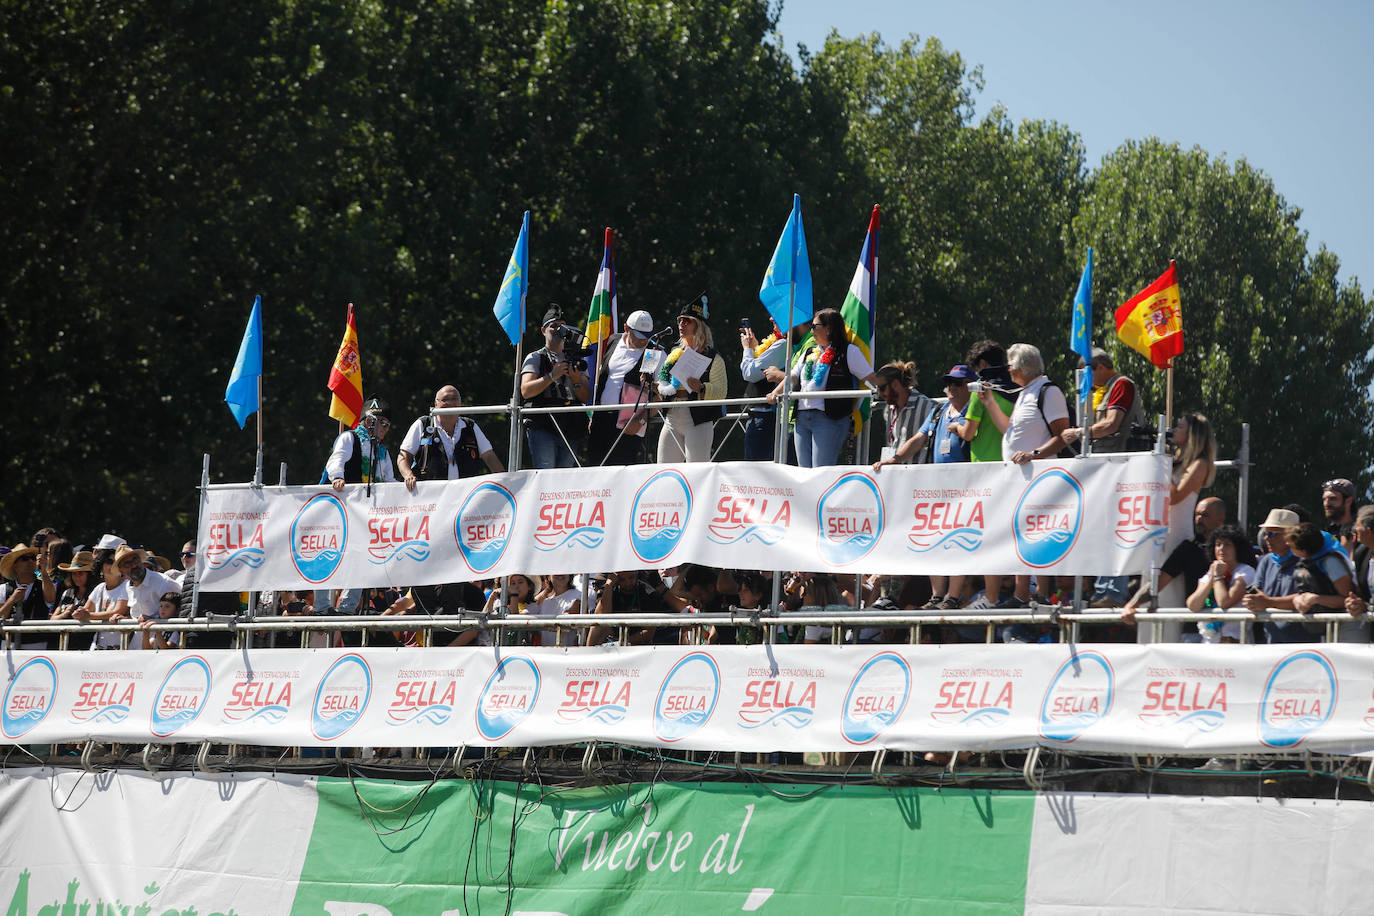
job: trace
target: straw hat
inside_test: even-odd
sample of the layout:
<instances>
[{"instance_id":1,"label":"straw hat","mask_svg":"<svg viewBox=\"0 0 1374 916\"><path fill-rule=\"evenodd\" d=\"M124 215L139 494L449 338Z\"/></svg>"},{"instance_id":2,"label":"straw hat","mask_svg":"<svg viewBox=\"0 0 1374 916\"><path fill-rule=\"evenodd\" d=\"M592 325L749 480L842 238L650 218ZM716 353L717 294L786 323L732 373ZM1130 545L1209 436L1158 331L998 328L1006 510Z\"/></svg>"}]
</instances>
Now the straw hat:
<instances>
[{"instance_id":1,"label":"straw hat","mask_svg":"<svg viewBox=\"0 0 1374 916\"><path fill-rule=\"evenodd\" d=\"M159 572L166 573L171 569L171 563L167 558L154 554L150 554L147 558L147 562L154 564Z\"/></svg>"},{"instance_id":2,"label":"straw hat","mask_svg":"<svg viewBox=\"0 0 1374 916\"><path fill-rule=\"evenodd\" d=\"M20 558L28 556L38 556L40 552L39 548L29 546L23 543L18 543L6 554L0 558L0 578L7 579L13 579L13 566Z\"/></svg>"},{"instance_id":3,"label":"straw hat","mask_svg":"<svg viewBox=\"0 0 1374 916\"><path fill-rule=\"evenodd\" d=\"M141 549L129 547L125 545L118 548L113 557L113 563L117 569L125 559L131 556L136 557L138 565L146 564L148 557L147 552Z\"/></svg>"},{"instance_id":4,"label":"straw hat","mask_svg":"<svg viewBox=\"0 0 1374 916\"><path fill-rule=\"evenodd\" d=\"M95 572L93 552L88 550L81 550L76 553L69 564L59 564L57 568L61 571L69 573L76 572Z\"/></svg>"}]
</instances>

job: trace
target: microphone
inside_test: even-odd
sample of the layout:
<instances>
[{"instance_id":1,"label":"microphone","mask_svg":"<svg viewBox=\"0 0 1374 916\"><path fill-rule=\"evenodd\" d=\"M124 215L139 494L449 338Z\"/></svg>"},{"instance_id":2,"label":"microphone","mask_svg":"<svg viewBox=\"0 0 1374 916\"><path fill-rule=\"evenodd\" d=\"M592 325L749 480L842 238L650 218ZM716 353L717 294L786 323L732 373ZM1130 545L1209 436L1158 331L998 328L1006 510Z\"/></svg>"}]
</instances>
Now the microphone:
<instances>
[{"instance_id":1,"label":"microphone","mask_svg":"<svg viewBox=\"0 0 1374 916\"><path fill-rule=\"evenodd\" d=\"M657 342L676 333L676 329L674 326L670 326L652 334L649 338L650 341Z\"/></svg>"}]
</instances>

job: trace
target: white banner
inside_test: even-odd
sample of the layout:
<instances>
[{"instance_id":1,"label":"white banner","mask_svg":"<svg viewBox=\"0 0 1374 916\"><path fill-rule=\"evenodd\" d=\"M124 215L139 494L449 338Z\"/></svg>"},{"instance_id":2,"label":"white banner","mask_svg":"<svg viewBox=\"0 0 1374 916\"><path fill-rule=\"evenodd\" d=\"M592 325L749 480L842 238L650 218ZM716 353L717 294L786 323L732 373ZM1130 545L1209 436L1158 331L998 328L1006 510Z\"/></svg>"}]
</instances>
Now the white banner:
<instances>
[{"instance_id":1,"label":"white banner","mask_svg":"<svg viewBox=\"0 0 1374 916\"><path fill-rule=\"evenodd\" d=\"M198 653L132 652L9 653L0 729L5 743L199 741L287 746L528 746L598 740L648 746L731 751L1068 747L1115 752L1258 752L1306 749L1353 753L1374 750L1374 709L1368 684L1374 650L1370 645L1238 646L1104 644L1090 647L1065 645L775 646L496 649L218 650Z\"/></svg>"},{"instance_id":2,"label":"white banner","mask_svg":"<svg viewBox=\"0 0 1374 916\"><path fill-rule=\"evenodd\" d=\"M518 472L456 481L421 482L412 494L401 484L347 487L342 494L319 486L211 489L203 502L198 538L200 587L213 591L419 585L463 581L519 573L573 573L665 567L687 562L727 568L930 573L966 572L1077 575L1125 574L1147 568L1152 547L1167 536L1168 457L1144 455L1027 463L893 466L879 472L849 467L802 469L759 461Z\"/></svg>"}]
</instances>

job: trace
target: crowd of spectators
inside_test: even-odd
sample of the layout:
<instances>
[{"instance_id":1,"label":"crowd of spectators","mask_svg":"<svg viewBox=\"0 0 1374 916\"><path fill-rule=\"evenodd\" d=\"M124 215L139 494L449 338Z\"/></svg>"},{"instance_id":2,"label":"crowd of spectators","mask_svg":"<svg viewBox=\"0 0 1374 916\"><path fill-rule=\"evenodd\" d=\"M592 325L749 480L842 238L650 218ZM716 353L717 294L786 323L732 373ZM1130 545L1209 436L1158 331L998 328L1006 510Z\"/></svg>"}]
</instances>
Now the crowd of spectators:
<instances>
[{"instance_id":1,"label":"crowd of spectators","mask_svg":"<svg viewBox=\"0 0 1374 916\"><path fill-rule=\"evenodd\" d=\"M764 399L743 413L746 459L773 460L778 424L787 424L787 461L807 468L837 463L855 429L856 399L807 397L869 385L875 390L874 418L885 440L874 474L899 463L1029 462L1070 455L1088 439L1093 453L1144 450L1154 442L1136 386L1097 348L1087 363L1093 385L1086 418L1078 420L1064 390L1047 376L1037 347L980 340L938 380L942 393L933 399L917 389L915 365L896 361L874 369L838 311L827 308L790 332L794 360L786 366L787 336L777 325L760 341L747 322L739 330L744 395ZM1232 609L1348 612L1339 639L1365 641L1370 637L1359 621L1371 600L1374 505L1356 510L1356 487L1346 478L1328 480L1322 490L1323 527L1298 503L1272 509L1252 539L1227 521L1227 507L1219 497L1198 498L1216 479L1216 445L1206 417L1185 411L1168 434L1172 465L1165 560L1156 582L1105 575L1089 581L1083 599L1094 608L1122 608L1121 624L1096 629L1088 639L1235 642L1242 638L1240 623L1208 621L1134 627L1146 608L1182 608L1214 614ZM198 613L262 616L473 614L492 622L513 615L744 612L770 606L776 593L787 610L823 613L855 608L992 611L1071 602L1074 580L951 567L939 576L909 576L898 570L861 576L805 571L718 569L687 565L670 569L608 571L579 576L513 575L504 580L404 588L266 592L256 597L203 593ZM632 312L589 378L576 332L552 304L541 322L546 346L530 354L521 368L520 393L528 407L615 404L621 410L529 416L525 430L533 468L613 465L710 460L720 407L695 404L726 397L729 373L712 335L705 295L678 310L675 345L659 349L651 315ZM196 543L182 545L179 570L164 558L107 533L88 549L44 528L0 556L0 615L9 620L129 621L132 648L173 648L185 641L174 632L146 629L155 621L190 615ZM335 489L378 482L456 479L505 470L478 424L468 417L425 412L412 423L394 451L386 442L392 423L389 407L374 398L356 426L335 438L322 481ZM464 645L502 639L536 644L593 645L624 638L633 644L756 642L755 627L622 627L606 624L554 632L485 626L432 633L433 644ZM902 641L907 630L872 627L842 632L814 625L780 630L777 640L812 643ZM1267 622L1252 634L1257 641L1290 642L1320 639L1320 624ZM1008 642L1053 640L1055 631L1019 624L1000 628L999 637ZM926 639L984 641L982 627L924 628ZM118 648L120 634L73 633L67 648ZM372 643L417 644L421 637L398 618L396 631L373 631ZM648 403L666 402L656 449L650 446ZM435 393L434 409L462 407L458 387L447 384ZM357 644L359 634L310 634L312 645ZM796 397L790 417L779 418L777 402L789 380ZM56 637L36 633L19 641L20 649L56 646ZM226 635L199 633L199 646L214 645Z\"/></svg>"}]
</instances>

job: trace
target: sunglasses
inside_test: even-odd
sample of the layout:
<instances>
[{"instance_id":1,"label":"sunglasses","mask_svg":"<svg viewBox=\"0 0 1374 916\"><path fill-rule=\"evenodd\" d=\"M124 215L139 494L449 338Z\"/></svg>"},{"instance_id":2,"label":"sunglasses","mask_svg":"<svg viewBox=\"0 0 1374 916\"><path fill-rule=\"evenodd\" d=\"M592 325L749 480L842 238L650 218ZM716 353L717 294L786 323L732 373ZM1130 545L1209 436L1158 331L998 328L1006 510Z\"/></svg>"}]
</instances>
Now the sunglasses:
<instances>
[{"instance_id":1,"label":"sunglasses","mask_svg":"<svg viewBox=\"0 0 1374 916\"><path fill-rule=\"evenodd\" d=\"M192 551L182 551L180 556L184 558L190 557L194 557L196 554Z\"/></svg>"}]
</instances>

